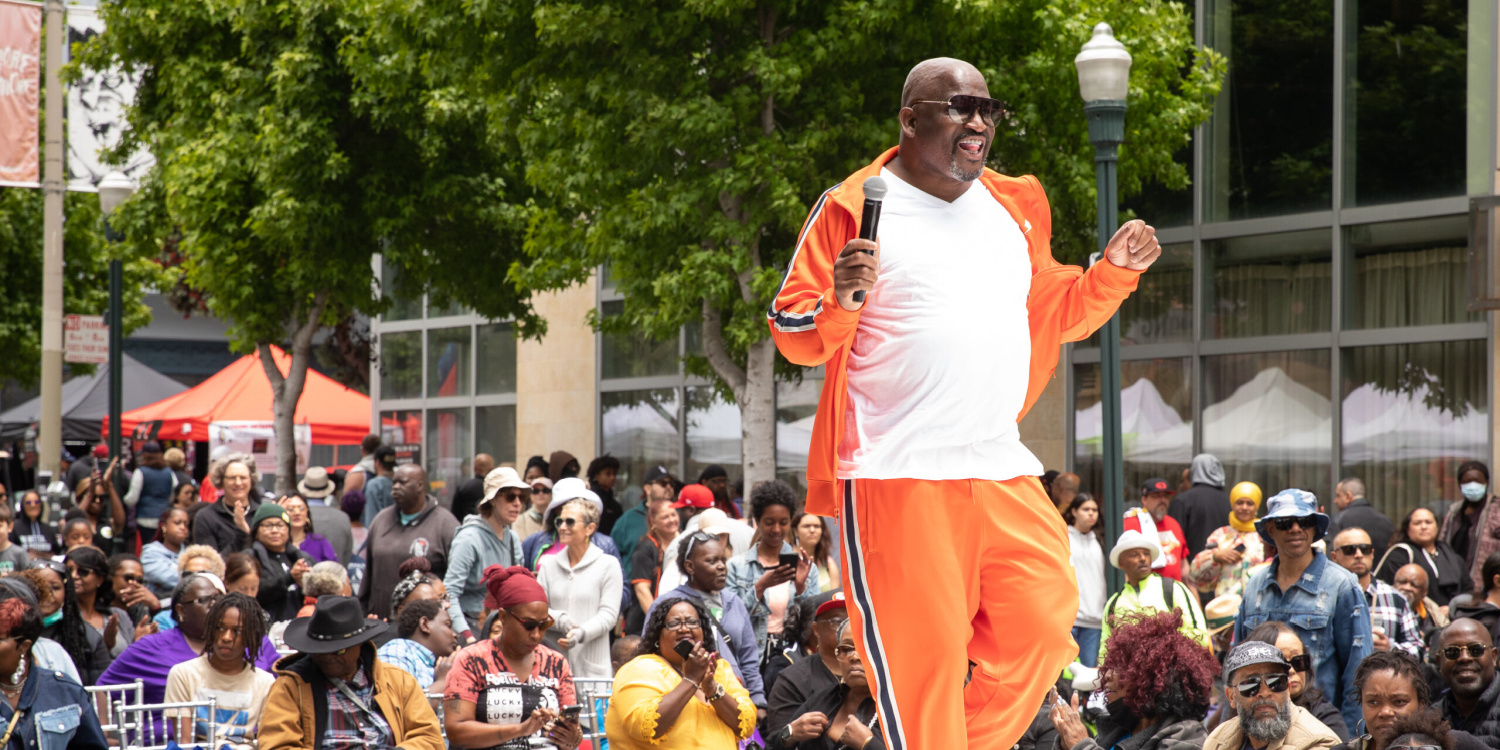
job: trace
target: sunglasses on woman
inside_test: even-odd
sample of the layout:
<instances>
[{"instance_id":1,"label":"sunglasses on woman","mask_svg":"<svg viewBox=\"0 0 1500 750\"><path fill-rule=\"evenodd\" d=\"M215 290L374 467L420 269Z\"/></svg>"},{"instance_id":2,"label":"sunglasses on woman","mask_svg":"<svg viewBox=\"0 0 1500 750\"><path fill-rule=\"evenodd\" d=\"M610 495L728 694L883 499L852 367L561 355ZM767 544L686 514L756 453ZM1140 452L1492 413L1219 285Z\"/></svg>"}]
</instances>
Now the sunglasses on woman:
<instances>
[{"instance_id":1,"label":"sunglasses on woman","mask_svg":"<svg viewBox=\"0 0 1500 750\"><path fill-rule=\"evenodd\" d=\"M577 519L561 517L558 517L554 523L555 527L559 529L566 528L574 528L577 524Z\"/></svg>"},{"instance_id":2,"label":"sunglasses on woman","mask_svg":"<svg viewBox=\"0 0 1500 750\"><path fill-rule=\"evenodd\" d=\"M1296 656L1288 658L1287 661L1293 670L1302 673L1308 673L1310 669L1310 656L1305 654L1301 654Z\"/></svg>"},{"instance_id":3,"label":"sunglasses on woman","mask_svg":"<svg viewBox=\"0 0 1500 750\"><path fill-rule=\"evenodd\" d=\"M555 619L550 616L542 620L526 619L521 618L515 615L508 610L503 610L506 614L514 620L525 630L529 632L534 632L538 630L545 630L551 627L555 623Z\"/></svg>"},{"instance_id":4,"label":"sunglasses on woman","mask_svg":"<svg viewBox=\"0 0 1500 750\"><path fill-rule=\"evenodd\" d=\"M1286 692L1289 687L1289 677L1284 674L1269 674L1250 677L1238 683L1235 687L1242 697L1251 698L1259 693L1262 684L1273 693L1279 693Z\"/></svg>"},{"instance_id":5,"label":"sunglasses on woman","mask_svg":"<svg viewBox=\"0 0 1500 750\"><path fill-rule=\"evenodd\" d=\"M996 119L1004 118L1005 112L1003 103L994 99L969 95L956 95L945 101L922 100L911 102L911 104L936 104L946 106L948 117L953 123L962 125L970 121L977 111L985 125L993 127Z\"/></svg>"}]
</instances>

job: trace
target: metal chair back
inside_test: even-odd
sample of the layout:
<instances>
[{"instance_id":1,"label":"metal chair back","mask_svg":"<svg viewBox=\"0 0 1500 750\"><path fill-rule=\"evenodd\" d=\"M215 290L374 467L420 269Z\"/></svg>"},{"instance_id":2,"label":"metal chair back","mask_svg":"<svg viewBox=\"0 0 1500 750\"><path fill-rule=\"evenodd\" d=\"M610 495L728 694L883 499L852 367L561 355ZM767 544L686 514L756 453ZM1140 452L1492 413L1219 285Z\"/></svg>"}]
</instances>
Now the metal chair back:
<instances>
[{"instance_id":1,"label":"metal chair back","mask_svg":"<svg viewBox=\"0 0 1500 750\"><path fill-rule=\"evenodd\" d=\"M137 681L132 683L90 686L85 688L90 697L92 706L100 722L102 730L107 737L118 730L117 721L114 705L117 700L125 704L139 704L144 702L144 689L143 682Z\"/></svg>"},{"instance_id":2,"label":"metal chair back","mask_svg":"<svg viewBox=\"0 0 1500 750\"><path fill-rule=\"evenodd\" d=\"M575 691L579 705L584 706L580 717L585 740L590 741L594 747L603 750L605 738L605 725L613 684L613 679L590 679L574 678Z\"/></svg>"},{"instance_id":3,"label":"metal chair back","mask_svg":"<svg viewBox=\"0 0 1500 750\"><path fill-rule=\"evenodd\" d=\"M427 693L426 696L434 710L437 718L439 727L445 743L447 742L445 721L445 717L442 693Z\"/></svg>"},{"instance_id":4,"label":"metal chair back","mask_svg":"<svg viewBox=\"0 0 1500 750\"><path fill-rule=\"evenodd\" d=\"M166 750L170 741L176 741L178 745L185 748L194 746L217 747L217 722L216 699L204 701L127 705L117 700L114 709L117 719L117 734L120 747L126 750ZM198 741L196 735L198 712L199 708L207 708L206 731L202 742Z\"/></svg>"}]
</instances>

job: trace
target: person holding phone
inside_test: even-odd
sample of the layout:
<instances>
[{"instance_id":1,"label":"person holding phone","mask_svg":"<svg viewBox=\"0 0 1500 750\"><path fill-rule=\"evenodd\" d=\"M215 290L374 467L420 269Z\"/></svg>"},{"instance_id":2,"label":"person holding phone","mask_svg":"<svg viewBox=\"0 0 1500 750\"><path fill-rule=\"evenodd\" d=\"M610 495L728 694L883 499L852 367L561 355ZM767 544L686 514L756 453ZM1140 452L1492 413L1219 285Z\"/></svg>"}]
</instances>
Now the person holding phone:
<instances>
[{"instance_id":1,"label":"person holding phone","mask_svg":"<svg viewBox=\"0 0 1500 750\"><path fill-rule=\"evenodd\" d=\"M772 480L755 485L750 494L750 513L755 523L757 544L728 562L728 586L745 604L750 614L758 648L762 654L768 653L768 643L774 636L779 642L788 606L820 591L819 573L812 561L788 540L792 519L799 512L796 492L782 480ZM769 652L780 652L773 643Z\"/></svg>"},{"instance_id":2,"label":"person holding phone","mask_svg":"<svg viewBox=\"0 0 1500 750\"><path fill-rule=\"evenodd\" d=\"M657 602L648 617L642 639L633 657L615 676L606 724L606 735L612 750L689 750L737 747L739 742L750 738L757 722L757 710L747 690L741 685L729 663L704 645L716 642L711 616L702 601L693 597L671 596Z\"/></svg>"},{"instance_id":3,"label":"person holding phone","mask_svg":"<svg viewBox=\"0 0 1500 750\"><path fill-rule=\"evenodd\" d=\"M1262 500L1262 492L1258 485L1248 481L1235 484L1230 493L1231 512L1228 517L1228 525L1218 528L1209 535L1204 548L1190 562L1184 581L1196 586L1199 591L1213 596L1240 595L1251 576L1267 561L1268 557L1262 538L1255 528L1256 516Z\"/></svg>"},{"instance_id":4,"label":"person holding phone","mask_svg":"<svg viewBox=\"0 0 1500 750\"><path fill-rule=\"evenodd\" d=\"M577 703L572 671L566 657L542 643L544 634L553 623L546 592L530 571L520 566L491 565L484 570L483 580L501 623L499 635L464 648L456 654L444 691L444 727L451 747L496 750L522 750L539 747L572 750L582 742L580 723L562 713L563 708Z\"/></svg>"}]
</instances>

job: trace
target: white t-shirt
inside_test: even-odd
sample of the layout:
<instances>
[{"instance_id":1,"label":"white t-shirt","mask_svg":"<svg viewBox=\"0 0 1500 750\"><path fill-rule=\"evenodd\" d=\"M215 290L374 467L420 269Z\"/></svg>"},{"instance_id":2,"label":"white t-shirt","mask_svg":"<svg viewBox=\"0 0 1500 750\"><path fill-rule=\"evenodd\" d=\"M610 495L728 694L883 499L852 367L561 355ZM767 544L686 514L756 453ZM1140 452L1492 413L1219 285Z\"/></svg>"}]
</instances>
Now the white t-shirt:
<instances>
[{"instance_id":1,"label":"white t-shirt","mask_svg":"<svg viewBox=\"0 0 1500 750\"><path fill-rule=\"evenodd\" d=\"M881 265L878 279L862 311L847 363L849 404L839 456L839 478L989 479L1002 480L1042 473L1042 465L1020 441L1017 420L1028 389L1031 352L1027 308L1031 271L1027 240L1011 214L977 180L952 204L915 188L885 169L881 170L889 186L880 221Z\"/></svg>"},{"instance_id":2,"label":"white t-shirt","mask_svg":"<svg viewBox=\"0 0 1500 750\"><path fill-rule=\"evenodd\" d=\"M211 698L216 699L216 738L211 744L216 749L227 743L238 750L250 750L267 694L275 678L272 674L251 664L238 675L224 675L210 666L207 655L174 665L169 672L164 699L167 703L206 701ZM194 737L200 741L206 739L208 723L208 709L204 707L196 711Z\"/></svg>"}]
</instances>

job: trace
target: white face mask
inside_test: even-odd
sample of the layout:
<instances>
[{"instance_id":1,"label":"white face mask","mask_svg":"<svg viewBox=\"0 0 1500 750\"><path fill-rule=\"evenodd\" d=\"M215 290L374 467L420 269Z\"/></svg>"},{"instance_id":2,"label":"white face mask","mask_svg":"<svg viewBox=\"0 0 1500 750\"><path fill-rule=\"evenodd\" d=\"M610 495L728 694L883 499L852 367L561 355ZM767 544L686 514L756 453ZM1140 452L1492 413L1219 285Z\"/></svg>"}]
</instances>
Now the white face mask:
<instances>
[{"instance_id":1,"label":"white face mask","mask_svg":"<svg viewBox=\"0 0 1500 750\"><path fill-rule=\"evenodd\" d=\"M1487 484L1477 482L1463 483L1460 488L1464 498L1472 502L1477 502L1484 499L1487 494Z\"/></svg>"}]
</instances>

